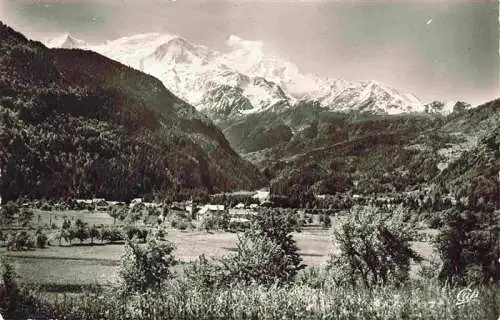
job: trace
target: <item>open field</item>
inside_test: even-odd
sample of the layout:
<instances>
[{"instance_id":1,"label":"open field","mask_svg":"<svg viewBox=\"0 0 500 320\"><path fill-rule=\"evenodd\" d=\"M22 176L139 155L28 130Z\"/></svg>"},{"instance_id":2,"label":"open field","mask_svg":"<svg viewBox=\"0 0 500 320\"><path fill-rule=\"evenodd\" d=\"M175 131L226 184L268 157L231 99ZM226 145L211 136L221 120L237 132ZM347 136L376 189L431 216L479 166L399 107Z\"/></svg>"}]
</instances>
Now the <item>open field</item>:
<instances>
[{"instance_id":1,"label":"open field","mask_svg":"<svg viewBox=\"0 0 500 320\"><path fill-rule=\"evenodd\" d=\"M17 272L20 276L22 282L32 283L65 285L69 284L78 285L105 284L116 281L118 277L118 270L119 260L124 251L124 246L120 244L93 245L85 245L61 246L52 246L34 251L8 252L4 248L0 248L0 254L5 255L12 261ZM229 254L234 250L237 240L237 234L224 232L208 233L201 231L181 231L173 229L168 231L168 239L175 243L177 247L175 254L180 261L192 261L202 254L207 256L218 257ZM332 230L314 229L307 229L302 232L294 234L303 257L305 264L312 266L324 265L328 260L330 253L336 251L336 247L332 242ZM415 242L412 246L426 258L430 258L432 254L431 245L425 242ZM88 213L84 216L88 219ZM89 214L93 220L93 214Z\"/></svg>"}]
</instances>

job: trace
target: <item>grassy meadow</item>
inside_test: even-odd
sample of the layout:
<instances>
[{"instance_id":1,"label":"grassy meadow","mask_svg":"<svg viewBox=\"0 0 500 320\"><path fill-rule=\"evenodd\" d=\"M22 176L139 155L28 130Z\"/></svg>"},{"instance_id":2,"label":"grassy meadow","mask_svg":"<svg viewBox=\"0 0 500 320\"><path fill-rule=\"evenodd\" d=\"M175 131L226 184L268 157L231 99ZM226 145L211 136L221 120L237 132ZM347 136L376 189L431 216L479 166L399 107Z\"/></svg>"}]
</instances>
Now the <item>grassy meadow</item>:
<instances>
[{"instance_id":1,"label":"grassy meadow","mask_svg":"<svg viewBox=\"0 0 500 320\"><path fill-rule=\"evenodd\" d=\"M21 282L60 286L69 285L105 285L114 283L118 278L118 268L120 259L124 251L123 243L113 243L101 244L99 240L94 240L94 245L88 240L81 244L75 240L71 246L63 241L62 246L58 246L58 241L51 237L51 231L47 230L52 246L31 251L8 251L4 248L0 248L0 254L8 258L13 264ZM171 241L176 245L175 256L181 262L193 261L203 254L209 257L219 258L235 251L238 234L231 232L208 232L197 230L189 230L181 231L167 226L167 239ZM340 221L340 217L333 217L332 222L333 227L329 229L317 227L306 227L302 232L292 234L297 242L303 260L306 265L314 267L324 266L329 258L330 253L338 251L333 240L332 230ZM41 211L37 210L33 219L35 226L49 226L52 222L59 228L66 217L73 221L79 218L90 225L113 225L113 220L107 212L77 211ZM431 245L427 242L414 242L413 247L426 258L430 259L432 255ZM412 270L414 275L419 267L415 265ZM143 221L139 221L136 225L141 225ZM173 269L182 268L178 266Z\"/></svg>"}]
</instances>

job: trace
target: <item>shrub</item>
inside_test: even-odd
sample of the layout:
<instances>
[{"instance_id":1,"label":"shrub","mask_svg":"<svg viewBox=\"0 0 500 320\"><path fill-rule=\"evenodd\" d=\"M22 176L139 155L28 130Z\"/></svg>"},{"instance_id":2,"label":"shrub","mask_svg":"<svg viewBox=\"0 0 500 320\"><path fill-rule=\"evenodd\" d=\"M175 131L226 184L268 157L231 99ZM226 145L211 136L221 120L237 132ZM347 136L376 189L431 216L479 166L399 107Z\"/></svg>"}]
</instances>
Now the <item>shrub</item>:
<instances>
[{"instance_id":1,"label":"shrub","mask_svg":"<svg viewBox=\"0 0 500 320\"><path fill-rule=\"evenodd\" d=\"M252 233L247 232L239 237L236 253L222 258L209 260L203 256L185 268L184 273L191 283L202 288L212 288L227 287L233 284L249 284L255 282L267 285L278 283L290 280L291 276L284 253L276 243Z\"/></svg>"},{"instance_id":2,"label":"shrub","mask_svg":"<svg viewBox=\"0 0 500 320\"><path fill-rule=\"evenodd\" d=\"M94 238L99 238L100 236L100 232L98 228L94 225L89 229L88 234L88 235L91 240L92 245L94 242Z\"/></svg>"},{"instance_id":3,"label":"shrub","mask_svg":"<svg viewBox=\"0 0 500 320\"><path fill-rule=\"evenodd\" d=\"M35 248L35 243L30 235L25 231L20 231L15 234L10 234L6 242L6 244L7 250L18 251L24 251L31 250Z\"/></svg>"},{"instance_id":4,"label":"shrub","mask_svg":"<svg viewBox=\"0 0 500 320\"><path fill-rule=\"evenodd\" d=\"M323 288L330 284L331 280L331 276L328 271L324 268L314 267L311 266L303 269L297 273L295 280L295 284L300 286L304 285L313 288Z\"/></svg>"},{"instance_id":5,"label":"shrub","mask_svg":"<svg viewBox=\"0 0 500 320\"><path fill-rule=\"evenodd\" d=\"M229 230L230 216L228 211L224 211L219 214L216 214L212 216L214 218L215 226L218 230Z\"/></svg>"},{"instance_id":6,"label":"shrub","mask_svg":"<svg viewBox=\"0 0 500 320\"><path fill-rule=\"evenodd\" d=\"M177 229L181 230L185 230L193 227L193 225L190 220L189 218L184 218L182 217L186 215L176 215L171 221L171 227Z\"/></svg>"},{"instance_id":7,"label":"shrub","mask_svg":"<svg viewBox=\"0 0 500 320\"><path fill-rule=\"evenodd\" d=\"M132 226L127 226L124 230L125 235L128 240L133 240L134 238L139 239L143 242L147 242L146 241L148 234L148 230L144 228L140 228Z\"/></svg>"},{"instance_id":8,"label":"shrub","mask_svg":"<svg viewBox=\"0 0 500 320\"><path fill-rule=\"evenodd\" d=\"M270 211L261 217L257 217L250 229L238 237L236 253L219 259L208 260L203 256L185 268L185 274L191 282L203 287L222 287L237 283L250 283L255 282L267 285L292 281L299 270L305 267L300 256L291 232L297 229L297 220L294 214Z\"/></svg>"},{"instance_id":9,"label":"shrub","mask_svg":"<svg viewBox=\"0 0 500 320\"><path fill-rule=\"evenodd\" d=\"M20 224L24 227L27 227L30 223L32 220L34 216L34 212L30 209L26 208L22 208L20 212L19 219Z\"/></svg>"},{"instance_id":10,"label":"shrub","mask_svg":"<svg viewBox=\"0 0 500 320\"><path fill-rule=\"evenodd\" d=\"M224 212L211 214L207 215L202 221L200 228L208 232L218 230L226 230L230 229L230 219L229 212L225 211Z\"/></svg>"},{"instance_id":11,"label":"shrub","mask_svg":"<svg viewBox=\"0 0 500 320\"><path fill-rule=\"evenodd\" d=\"M116 242L125 240L124 235L123 237L123 232L118 228L112 227L114 228L106 228L101 231L100 239L104 242L105 241Z\"/></svg>"},{"instance_id":12,"label":"shrub","mask_svg":"<svg viewBox=\"0 0 500 320\"><path fill-rule=\"evenodd\" d=\"M40 230L37 230L35 237L36 245L37 248L46 248L49 243L48 241L48 237Z\"/></svg>"},{"instance_id":13,"label":"shrub","mask_svg":"<svg viewBox=\"0 0 500 320\"><path fill-rule=\"evenodd\" d=\"M322 224L324 228L330 228L331 226L331 219L328 213L325 213L320 216L320 221Z\"/></svg>"},{"instance_id":14,"label":"shrub","mask_svg":"<svg viewBox=\"0 0 500 320\"><path fill-rule=\"evenodd\" d=\"M187 229L189 226L187 222L185 221L180 221L178 224L178 229L182 231Z\"/></svg>"},{"instance_id":15,"label":"shrub","mask_svg":"<svg viewBox=\"0 0 500 320\"><path fill-rule=\"evenodd\" d=\"M4 205L0 207L0 215L2 223L6 225L10 225L14 220L16 215L19 213L19 209L16 203L9 201Z\"/></svg>"},{"instance_id":16,"label":"shrub","mask_svg":"<svg viewBox=\"0 0 500 320\"><path fill-rule=\"evenodd\" d=\"M250 230L239 237L239 241L237 245L237 253L223 260L224 266L224 278L222 282L227 283L231 282L240 283L247 283L256 282L264 284L272 284L276 282L292 281L299 268L299 267L280 245L275 241L263 236L257 231Z\"/></svg>"},{"instance_id":17,"label":"shrub","mask_svg":"<svg viewBox=\"0 0 500 320\"><path fill-rule=\"evenodd\" d=\"M219 287L226 284L225 281L228 280L224 278L224 273L223 269L224 265L221 260L213 259L208 260L203 253L198 259L187 264L183 271L184 275L188 282L192 287L204 289L210 289Z\"/></svg>"},{"instance_id":18,"label":"shrub","mask_svg":"<svg viewBox=\"0 0 500 320\"><path fill-rule=\"evenodd\" d=\"M172 273L170 267L176 264L173 254L175 247L172 242L160 240L156 236L151 236L145 245L140 245L128 240L126 244L125 252L121 260L121 265L119 273L122 280L122 292L126 294L132 292L145 292L149 289L158 290L162 282L172 277Z\"/></svg>"},{"instance_id":19,"label":"shrub","mask_svg":"<svg viewBox=\"0 0 500 320\"><path fill-rule=\"evenodd\" d=\"M173 219L171 222L171 227L173 228L177 228L179 223L179 220L177 219Z\"/></svg>"},{"instance_id":20,"label":"shrub","mask_svg":"<svg viewBox=\"0 0 500 320\"><path fill-rule=\"evenodd\" d=\"M332 255L328 264L328 268L333 271L334 280L339 284L348 283L355 287L361 284L367 287L371 287L375 285L391 283L398 285L408 280L411 260L419 262L423 259L412 249L410 244L415 234L415 225L407 221L408 219L407 212L400 208L392 212L385 212L373 207L357 207L352 209L346 221L339 230L334 232L335 239L339 245L340 255Z\"/></svg>"},{"instance_id":21,"label":"shrub","mask_svg":"<svg viewBox=\"0 0 500 320\"><path fill-rule=\"evenodd\" d=\"M172 220L171 223L172 228L175 228L181 230L186 230L189 226L189 224L184 220L178 219L176 218Z\"/></svg>"},{"instance_id":22,"label":"shrub","mask_svg":"<svg viewBox=\"0 0 500 320\"><path fill-rule=\"evenodd\" d=\"M459 212L455 210L448 212L444 218L445 225L435 242L439 255L443 262L442 268L439 273L439 279L444 282L463 284L474 284L500 280L500 264L497 258L500 256L499 237L500 229L498 223L498 216L491 212L469 212L471 211Z\"/></svg>"},{"instance_id":23,"label":"shrub","mask_svg":"<svg viewBox=\"0 0 500 320\"><path fill-rule=\"evenodd\" d=\"M205 217L200 225L200 228L206 231L206 232L210 232L215 230L217 229L216 227L215 220L211 217Z\"/></svg>"},{"instance_id":24,"label":"shrub","mask_svg":"<svg viewBox=\"0 0 500 320\"><path fill-rule=\"evenodd\" d=\"M248 231L249 235L255 238L261 237L266 241L274 242L283 252L283 260L278 262L282 268L286 269L287 276L285 278L288 280L292 280L297 272L305 267L302 263L302 259L299 253L299 249L291 233L301 231L300 221L297 213L290 211L278 211L270 210L254 217L254 226Z\"/></svg>"},{"instance_id":25,"label":"shrub","mask_svg":"<svg viewBox=\"0 0 500 320\"><path fill-rule=\"evenodd\" d=\"M17 276L14 270L14 267L9 263L2 259L1 264L1 269L2 283L0 287L0 314L7 316L13 313L17 307L17 303L19 299L19 289L15 279Z\"/></svg>"},{"instance_id":26,"label":"shrub","mask_svg":"<svg viewBox=\"0 0 500 320\"><path fill-rule=\"evenodd\" d=\"M244 220L246 221L230 221L228 229L229 230L233 232L240 231L244 231L249 228L251 227L251 223L252 222Z\"/></svg>"},{"instance_id":27,"label":"shrub","mask_svg":"<svg viewBox=\"0 0 500 320\"><path fill-rule=\"evenodd\" d=\"M75 223L75 227L70 231L72 240L73 239L79 239L80 243L84 241L89 238L89 231L87 228L86 223L84 223L81 219L77 219Z\"/></svg>"}]
</instances>

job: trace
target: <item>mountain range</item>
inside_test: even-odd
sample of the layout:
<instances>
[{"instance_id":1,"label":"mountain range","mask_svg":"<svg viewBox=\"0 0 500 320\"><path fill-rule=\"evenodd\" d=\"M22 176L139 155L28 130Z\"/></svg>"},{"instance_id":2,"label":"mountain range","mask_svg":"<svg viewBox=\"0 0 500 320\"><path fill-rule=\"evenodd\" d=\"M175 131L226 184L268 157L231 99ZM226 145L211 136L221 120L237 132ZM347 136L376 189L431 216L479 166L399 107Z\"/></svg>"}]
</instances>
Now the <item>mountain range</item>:
<instances>
[{"instance_id":1,"label":"mountain range","mask_svg":"<svg viewBox=\"0 0 500 320\"><path fill-rule=\"evenodd\" d=\"M47 41L48 46L53 47L83 48L92 50L132 67L150 74L158 78L174 93L211 117L215 121L239 117L268 110L278 111L292 107L301 102L317 102L322 107L331 111L346 112L365 112L377 114L391 114L423 112L426 106L414 95L401 92L396 89L375 81L362 81L358 82L327 78L301 72L295 64L266 52L262 42L245 40L233 35L226 39L227 52L221 52L192 43L177 35L149 33L126 37L100 44L88 44L67 34L61 37Z\"/></svg>"},{"instance_id":2,"label":"mountain range","mask_svg":"<svg viewBox=\"0 0 500 320\"><path fill-rule=\"evenodd\" d=\"M159 195L172 196L256 188L265 184L266 180L255 167L243 159L232 149L222 133L209 119L165 88L162 82L151 76L91 51L73 48L81 43L67 36L60 45L69 48L49 49L39 42L29 40L4 24L0 24L0 142L1 196L3 201L24 196L39 198L84 198L97 197L116 200L129 200L134 197Z\"/></svg>"},{"instance_id":3,"label":"mountain range","mask_svg":"<svg viewBox=\"0 0 500 320\"><path fill-rule=\"evenodd\" d=\"M325 114L339 113L348 114L352 117L404 114L419 114L446 115L451 113L458 102L433 102L425 105L416 97L375 81L363 81L357 82L326 78L301 72L297 65L266 52L264 44L257 41L248 41L232 35L226 39L227 51L222 52L192 43L181 37L169 34L148 33L126 37L100 44L90 44L66 34L58 38L47 41L49 47L87 48L154 76L161 80L167 88L205 114L217 124L236 151L242 154L261 150L287 142L298 133Z\"/></svg>"}]
</instances>

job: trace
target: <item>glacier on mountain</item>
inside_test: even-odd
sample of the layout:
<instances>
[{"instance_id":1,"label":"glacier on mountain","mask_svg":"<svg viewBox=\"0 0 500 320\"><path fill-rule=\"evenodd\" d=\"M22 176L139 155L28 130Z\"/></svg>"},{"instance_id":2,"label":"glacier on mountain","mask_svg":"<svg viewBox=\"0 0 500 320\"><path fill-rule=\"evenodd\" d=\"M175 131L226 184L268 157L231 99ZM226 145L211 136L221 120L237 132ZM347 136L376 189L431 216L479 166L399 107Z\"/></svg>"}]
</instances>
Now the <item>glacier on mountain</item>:
<instances>
[{"instance_id":1,"label":"glacier on mountain","mask_svg":"<svg viewBox=\"0 0 500 320\"><path fill-rule=\"evenodd\" d=\"M313 101L333 111L350 112L368 112L380 114L390 114L424 112L425 106L418 98L411 94L404 93L381 83L373 81L361 81L357 82L329 78L301 72L298 66L286 60L265 52L265 46L262 42L245 40L232 34L226 40L227 52L220 52L201 45L194 44L181 37L170 34L148 33L125 37L99 44L90 44L66 34L45 43L50 47L79 48L91 50L152 75L161 80L168 89L200 110L216 118L233 117L270 109L275 110L292 107L299 101Z\"/></svg>"}]
</instances>

